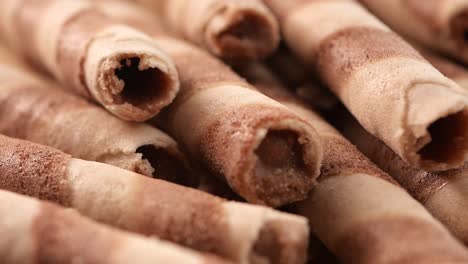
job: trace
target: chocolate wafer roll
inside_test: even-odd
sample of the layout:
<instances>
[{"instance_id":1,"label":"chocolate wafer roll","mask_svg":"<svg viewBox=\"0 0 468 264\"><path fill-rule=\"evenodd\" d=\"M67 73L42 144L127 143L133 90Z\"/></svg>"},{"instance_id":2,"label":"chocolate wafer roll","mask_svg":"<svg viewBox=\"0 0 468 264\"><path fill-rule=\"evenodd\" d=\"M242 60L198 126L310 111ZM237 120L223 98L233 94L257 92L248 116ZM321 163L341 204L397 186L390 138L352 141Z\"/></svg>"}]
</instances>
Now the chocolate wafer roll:
<instances>
[{"instance_id":1,"label":"chocolate wafer roll","mask_svg":"<svg viewBox=\"0 0 468 264\"><path fill-rule=\"evenodd\" d=\"M74 210L67 210L53 204L5 191L0 191L0 233L3 237L0 241L0 258L3 264L61 264L78 263L87 264L98 263L103 264L114 263L168 263L177 264L182 263L205 264L227 264L231 262L206 254L202 254L170 243L161 241L155 238L149 239L133 234L113 229L101 224L96 223L82 216Z\"/></svg>"},{"instance_id":2,"label":"chocolate wafer roll","mask_svg":"<svg viewBox=\"0 0 468 264\"><path fill-rule=\"evenodd\" d=\"M296 99L283 88L279 87L268 72L257 66L253 66L249 69L244 67L245 76L262 91L298 113L315 127L322 138L324 149L324 160L318 185L312 190L309 198L295 205L293 211L308 218L312 232L344 263L388 264L392 263L464 263L468 261L468 251L437 221L415 200L389 176L380 170L373 164L336 130L312 111L302 102Z\"/></svg>"},{"instance_id":3,"label":"chocolate wafer roll","mask_svg":"<svg viewBox=\"0 0 468 264\"><path fill-rule=\"evenodd\" d=\"M395 31L428 47L439 51L458 59L468 63L468 2L461 0L433 0L427 1L409 0L391 1L369 0L359 0L369 9L387 24L392 27Z\"/></svg>"},{"instance_id":4,"label":"chocolate wafer roll","mask_svg":"<svg viewBox=\"0 0 468 264\"><path fill-rule=\"evenodd\" d=\"M157 47L152 39L144 34L126 26L116 23L101 13L90 3L84 0L69 1L65 0L0 0L0 15L3 21L0 25L0 34L10 48L14 50L35 65L49 72L66 87L101 104L108 110L123 120L143 121L155 116L161 109L171 103L179 90L179 83L176 69L171 59Z\"/></svg>"},{"instance_id":5,"label":"chocolate wafer roll","mask_svg":"<svg viewBox=\"0 0 468 264\"><path fill-rule=\"evenodd\" d=\"M348 138L357 145L360 150L374 161L377 165L390 174L414 197L427 208L433 216L440 220L450 231L468 246L468 212L466 209L468 205L468 163L457 169L441 172L430 172L414 168L402 161L392 150L387 147L379 140L369 134L354 120L350 117L343 118L343 130Z\"/></svg>"},{"instance_id":6,"label":"chocolate wafer roll","mask_svg":"<svg viewBox=\"0 0 468 264\"><path fill-rule=\"evenodd\" d=\"M283 106L258 92L224 64L198 48L145 27L146 30L151 30L157 44L174 59L181 79L181 90L174 103L159 116L159 122L179 143L184 145L193 159L198 161L229 184L237 193L250 202L276 207L306 198L307 194L315 184L315 179L318 175L321 161L321 152L320 141L314 129L295 114ZM154 18L146 16L144 11L139 12L137 7L113 1L104 1L102 9L119 19L135 26L143 27L154 23Z\"/></svg>"},{"instance_id":7,"label":"chocolate wafer roll","mask_svg":"<svg viewBox=\"0 0 468 264\"><path fill-rule=\"evenodd\" d=\"M156 235L162 239L169 240L198 250L212 252L240 263L303 263L306 258L308 235L307 222L305 218L276 211L269 208L234 202L229 202L203 192L167 182L142 176L129 171L105 164L75 159L55 149L16 139L0 136L0 188L58 203L64 206L75 208L83 214L98 221L131 231L150 236Z\"/></svg>"},{"instance_id":8,"label":"chocolate wafer roll","mask_svg":"<svg viewBox=\"0 0 468 264\"><path fill-rule=\"evenodd\" d=\"M159 178L186 185L194 186L197 182L177 144L173 139L158 129L145 124L125 122L113 116L102 109L78 97L66 93L51 82L46 80L40 80L37 75L29 71L0 47L0 75L8 78L0 78L0 133L10 136L24 139L57 148L78 158L106 163L142 174Z\"/></svg>"},{"instance_id":9,"label":"chocolate wafer roll","mask_svg":"<svg viewBox=\"0 0 468 264\"><path fill-rule=\"evenodd\" d=\"M468 132L468 92L441 74L414 49L368 12L354 0L321 1L309 0L265 0L278 16L288 45L303 59L313 66L320 77L340 99L366 130L386 143L406 162L415 167L431 170L445 170L461 166L468 157L468 140L465 136Z\"/></svg>"},{"instance_id":10,"label":"chocolate wafer roll","mask_svg":"<svg viewBox=\"0 0 468 264\"><path fill-rule=\"evenodd\" d=\"M151 9L159 19L171 32L204 48L216 55L228 59L258 59L263 58L273 53L279 44L280 36L278 24L274 16L261 0L173 0L169 1L163 0L133 0Z\"/></svg>"}]
</instances>

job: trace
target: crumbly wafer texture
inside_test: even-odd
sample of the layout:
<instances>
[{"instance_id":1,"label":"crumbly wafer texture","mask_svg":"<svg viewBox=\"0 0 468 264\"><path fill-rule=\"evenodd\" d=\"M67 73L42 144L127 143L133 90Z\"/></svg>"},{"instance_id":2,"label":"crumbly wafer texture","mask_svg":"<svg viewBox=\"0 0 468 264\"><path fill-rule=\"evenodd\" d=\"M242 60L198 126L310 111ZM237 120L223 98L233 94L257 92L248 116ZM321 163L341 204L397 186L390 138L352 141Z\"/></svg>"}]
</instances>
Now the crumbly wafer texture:
<instances>
[{"instance_id":1,"label":"crumbly wafer texture","mask_svg":"<svg viewBox=\"0 0 468 264\"><path fill-rule=\"evenodd\" d=\"M79 214L75 210L65 209L49 203L5 191L0 191L0 212L3 216L0 222L0 230L2 237L0 244L0 256L4 264L15 264L19 263L30 264L48 263L52 264L81 263L152 263L156 262L165 263L212 264L226 264L230 262L205 254L198 253L154 238L150 239L141 237L136 235L116 230L89 220Z\"/></svg>"},{"instance_id":2,"label":"crumbly wafer texture","mask_svg":"<svg viewBox=\"0 0 468 264\"><path fill-rule=\"evenodd\" d=\"M295 114L283 106L258 92L228 67L205 52L191 45L157 32L154 37L159 46L172 57L178 69L181 82L181 91L173 104L158 116L158 124L165 128L181 144L186 148L192 157L229 184L237 193L250 202L276 207L305 198L309 190L314 186L321 162L321 150L319 140L314 129ZM106 2L113 8L102 8L115 18L134 25L149 23L155 19L145 17L145 12L123 7L117 12L118 2ZM140 22L136 23L137 18Z\"/></svg>"},{"instance_id":3,"label":"crumbly wafer texture","mask_svg":"<svg viewBox=\"0 0 468 264\"><path fill-rule=\"evenodd\" d=\"M390 174L414 197L426 207L428 211L438 219L457 237L466 244L468 243L468 220L465 208L468 201L467 184L466 177L468 164L456 169L440 172L430 172L414 168L410 166L403 161L389 148L380 141L366 132L356 121L351 118L343 118L342 122L343 126L343 130L348 138L357 145L359 149L381 168Z\"/></svg>"},{"instance_id":4,"label":"crumbly wafer texture","mask_svg":"<svg viewBox=\"0 0 468 264\"><path fill-rule=\"evenodd\" d=\"M389 146L406 162L415 167L431 170L444 170L458 167L464 163L467 157L467 143L464 139L468 126L468 92L441 74L414 49L356 2L352 0L319 1L313 0L296 0L284 2L279 0L264 0L278 16L288 46L303 59L310 64L319 76L341 100L350 111L369 132L383 141ZM343 14L338 20L336 14Z\"/></svg>"},{"instance_id":5,"label":"crumbly wafer texture","mask_svg":"<svg viewBox=\"0 0 468 264\"><path fill-rule=\"evenodd\" d=\"M49 72L67 88L97 102L122 119L136 121L144 121L158 114L160 110L172 102L178 92L179 86L177 72L171 59L155 45L151 38L136 30L120 25L100 12L87 0L72 1L50 0L7 0L0 3L1 14L4 18L5 27L0 27L0 34L10 48L39 68ZM17 29L14 33L10 31L10 26Z\"/></svg>"},{"instance_id":6,"label":"crumbly wafer texture","mask_svg":"<svg viewBox=\"0 0 468 264\"><path fill-rule=\"evenodd\" d=\"M159 19L171 32L206 49L215 55L228 59L258 59L266 57L276 50L280 38L279 27L275 17L264 5L261 0L181 0L169 1L159 0L155 1L149 0L133 0L151 9Z\"/></svg>"},{"instance_id":7,"label":"crumbly wafer texture","mask_svg":"<svg viewBox=\"0 0 468 264\"><path fill-rule=\"evenodd\" d=\"M145 124L131 123L125 122L115 117L98 107L80 98L66 93L49 81L41 81L36 75L29 73L20 65L16 65L14 60L6 56L6 50L0 48L0 75L9 76L4 80L0 80L0 114L3 118L0 124L0 132L5 135L35 142L57 148L78 158L106 163L139 173L147 176L159 178L186 185L195 185L198 181L191 171L184 156L173 139L158 129Z\"/></svg>"},{"instance_id":8,"label":"crumbly wafer texture","mask_svg":"<svg viewBox=\"0 0 468 264\"><path fill-rule=\"evenodd\" d=\"M97 221L130 231L150 236L155 236L199 250L215 253L240 263L257 263L252 258L270 263L301 263L306 258L308 235L307 221L301 217L278 212L269 208L233 202L229 202L203 192L156 179L150 179L126 170L105 164L75 159L59 151L43 146L16 139L1 136L0 153L6 156L0 160L0 188L26 194L59 203L76 209L83 214Z\"/></svg>"},{"instance_id":9,"label":"crumbly wafer texture","mask_svg":"<svg viewBox=\"0 0 468 264\"><path fill-rule=\"evenodd\" d=\"M467 38L468 26L468 4L466 1L454 0L429 0L424 2L416 0L387 1L369 0L360 0L366 7L397 32L427 47L444 53L464 62L468 62L468 42ZM410 19L401 19L403 16Z\"/></svg>"},{"instance_id":10,"label":"crumbly wafer texture","mask_svg":"<svg viewBox=\"0 0 468 264\"><path fill-rule=\"evenodd\" d=\"M274 76L261 65L256 64L243 67L243 73L258 89L298 113L316 128L323 141L324 159L318 185L313 189L309 198L294 205L293 211L309 218L312 231L316 235L345 263L425 263L434 260L443 263L453 261L467 261L468 252L435 220L389 176L380 170L361 153L336 130L292 95L275 80ZM422 246L419 241L429 241ZM415 227L422 226L421 230Z\"/></svg>"}]
</instances>

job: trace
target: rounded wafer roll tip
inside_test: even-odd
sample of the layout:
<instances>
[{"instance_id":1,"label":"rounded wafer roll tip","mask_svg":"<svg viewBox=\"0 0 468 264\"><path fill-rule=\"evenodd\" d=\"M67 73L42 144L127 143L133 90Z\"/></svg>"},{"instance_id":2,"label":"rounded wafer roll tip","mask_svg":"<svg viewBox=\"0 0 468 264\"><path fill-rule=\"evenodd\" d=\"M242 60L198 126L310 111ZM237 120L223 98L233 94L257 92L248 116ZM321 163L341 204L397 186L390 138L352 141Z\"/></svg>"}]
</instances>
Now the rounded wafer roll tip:
<instances>
[{"instance_id":1,"label":"rounded wafer roll tip","mask_svg":"<svg viewBox=\"0 0 468 264\"><path fill-rule=\"evenodd\" d=\"M85 66L87 70L85 76L91 94L112 113L125 120L134 121L145 121L157 115L162 108L172 103L179 90L179 84L178 73L171 59L156 46L149 37L143 41L147 37L142 35L140 41L131 40L132 30L118 27L113 29L112 32L103 33L103 35L109 34L111 36L95 40L89 48Z\"/></svg>"},{"instance_id":2,"label":"rounded wafer roll tip","mask_svg":"<svg viewBox=\"0 0 468 264\"><path fill-rule=\"evenodd\" d=\"M240 144L233 148L236 154L225 161L219 156L219 162L233 164L229 167L233 170L226 175L229 185L244 198L250 202L276 207L295 201L304 199L310 190L316 183L316 178L319 173L322 159L320 140L313 128L292 117L279 115L273 111L262 110L248 118L244 116L241 120L232 120L236 122L243 122L249 130L245 131L245 136L241 138L232 138L228 140L240 140ZM207 149L207 155L215 155L223 145L215 139L213 149ZM232 129L233 123L220 126L219 130ZM246 114L251 111L257 111L253 107Z\"/></svg>"},{"instance_id":3,"label":"rounded wafer roll tip","mask_svg":"<svg viewBox=\"0 0 468 264\"><path fill-rule=\"evenodd\" d=\"M266 8L255 1L224 1L224 3L218 6L211 19L209 19L204 27L204 43L209 50L216 55L228 59L261 59L266 57L275 51L279 44L280 37L278 24L273 14Z\"/></svg>"},{"instance_id":4,"label":"rounded wafer roll tip","mask_svg":"<svg viewBox=\"0 0 468 264\"><path fill-rule=\"evenodd\" d=\"M13 264L54 263L58 264L75 263L151 263L158 262L162 263L225 264L229 262L213 256L196 252L155 238L145 238L138 235L117 230L92 221L78 214L75 210L65 209L47 202L43 202L32 198L0 190L0 212L3 216L0 222L0 232L2 236L0 243L0 255L4 264Z\"/></svg>"}]
</instances>

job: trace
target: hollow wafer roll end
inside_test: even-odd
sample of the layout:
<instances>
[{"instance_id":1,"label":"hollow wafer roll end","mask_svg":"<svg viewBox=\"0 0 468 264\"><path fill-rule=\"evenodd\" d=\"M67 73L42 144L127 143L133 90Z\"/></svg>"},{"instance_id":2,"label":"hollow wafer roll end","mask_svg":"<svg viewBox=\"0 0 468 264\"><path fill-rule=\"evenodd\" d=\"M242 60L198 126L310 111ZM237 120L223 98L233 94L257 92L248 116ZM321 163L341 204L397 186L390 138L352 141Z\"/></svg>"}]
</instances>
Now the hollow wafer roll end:
<instances>
[{"instance_id":1,"label":"hollow wafer roll end","mask_svg":"<svg viewBox=\"0 0 468 264\"><path fill-rule=\"evenodd\" d=\"M266 57L276 49L279 44L279 26L273 14L259 1L224 1L224 3L218 6L211 19L207 21L204 27L204 42L210 51L219 56L238 59L243 58L260 59Z\"/></svg>"},{"instance_id":2,"label":"hollow wafer roll end","mask_svg":"<svg viewBox=\"0 0 468 264\"><path fill-rule=\"evenodd\" d=\"M89 87L96 87L96 89L91 89L90 93L110 111L125 120L144 121L154 116L163 108L173 101L179 89L179 83L177 71L170 58L156 47L149 37L122 26L122 27L111 28L110 32L103 33L103 37L93 41L89 48L86 63L86 80ZM137 35L134 40L127 36Z\"/></svg>"}]
</instances>

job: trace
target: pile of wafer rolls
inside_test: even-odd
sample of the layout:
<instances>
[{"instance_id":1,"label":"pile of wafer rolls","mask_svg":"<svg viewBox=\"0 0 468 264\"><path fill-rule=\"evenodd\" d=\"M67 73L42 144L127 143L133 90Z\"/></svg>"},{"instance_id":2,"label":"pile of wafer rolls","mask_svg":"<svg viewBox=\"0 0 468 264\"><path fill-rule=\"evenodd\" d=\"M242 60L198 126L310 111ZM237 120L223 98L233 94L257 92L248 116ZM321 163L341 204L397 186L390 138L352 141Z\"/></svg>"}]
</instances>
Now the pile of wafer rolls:
<instances>
[{"instance_id":1,"label":"pile of wafer rolls","mask_svg":"<svg viewBox=\"0 0 468 264\"><path fill-rule=\"evenodd\" d=\"M0 0L0 264L93 264L100 263L235 264L468 264L468 0L392 1L358 0Z\"/></svg>"}]
</instances>

